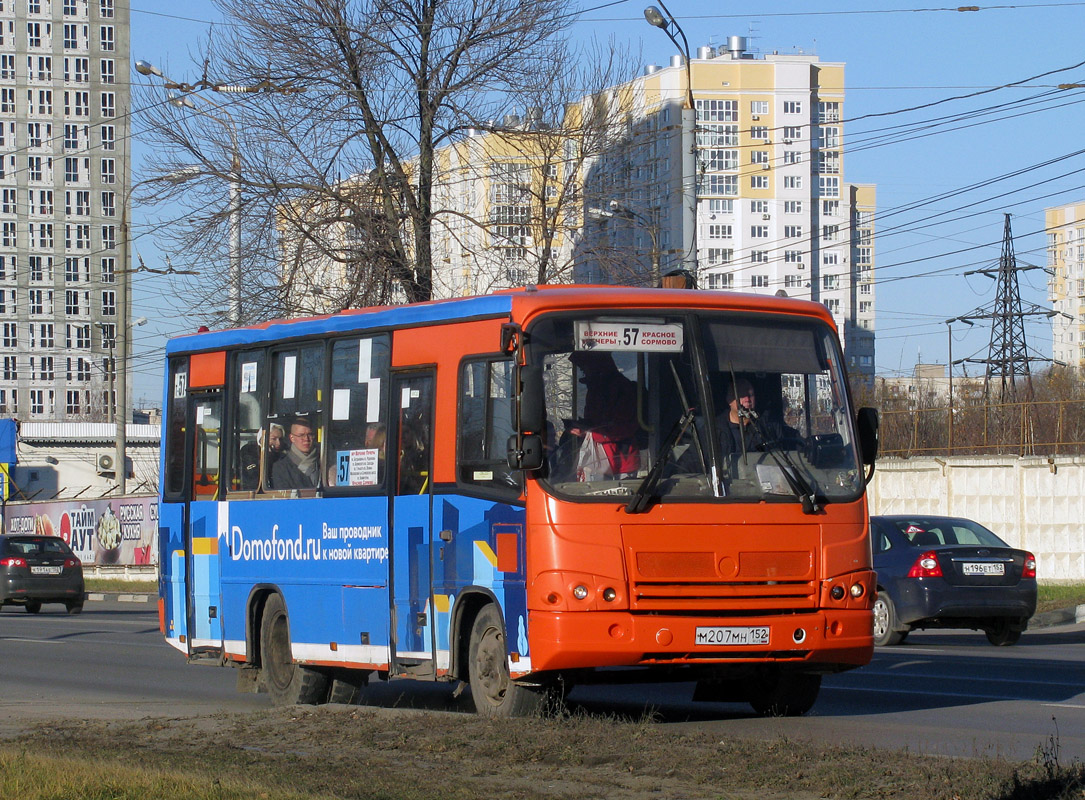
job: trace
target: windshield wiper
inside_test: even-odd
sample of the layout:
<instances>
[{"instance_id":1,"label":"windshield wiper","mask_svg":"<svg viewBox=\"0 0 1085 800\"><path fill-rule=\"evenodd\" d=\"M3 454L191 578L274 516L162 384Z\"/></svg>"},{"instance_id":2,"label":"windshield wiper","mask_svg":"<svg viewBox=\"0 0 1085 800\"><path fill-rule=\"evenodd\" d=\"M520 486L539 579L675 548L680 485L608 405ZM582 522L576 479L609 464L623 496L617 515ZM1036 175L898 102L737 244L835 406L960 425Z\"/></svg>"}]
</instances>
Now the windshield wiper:
<instances>
[{"instance_id":1,"label":"windshield wiper","mask_svg":"<svg viewBox=\"0 0 1085 800\"><path fill-rule=\"evenodd\" d=\"M694 420L694 412L692 408L686 411L677 421L659 449L651 469L637 488L633 496L626 506L626 512L631 514L640 513L647 509L652 491L662 476L664 468L674 447Z\"/></svg>"},{"instance_id":2,"label":"windshield wiper","mask_svg":"<svg viewBox=\"0 0 1085 800\"><path fill-rule=\"evenodd\" d=\"M770 436L760 416L754 410L741 408L738 412L739 416L749 418L754 424L762 440L762 446L772 457L783 474L792 491L800 501L804 514L818 514L821 510L813 487L786 451L780 448L778 439Z\"/></svg>"}]
</instances>

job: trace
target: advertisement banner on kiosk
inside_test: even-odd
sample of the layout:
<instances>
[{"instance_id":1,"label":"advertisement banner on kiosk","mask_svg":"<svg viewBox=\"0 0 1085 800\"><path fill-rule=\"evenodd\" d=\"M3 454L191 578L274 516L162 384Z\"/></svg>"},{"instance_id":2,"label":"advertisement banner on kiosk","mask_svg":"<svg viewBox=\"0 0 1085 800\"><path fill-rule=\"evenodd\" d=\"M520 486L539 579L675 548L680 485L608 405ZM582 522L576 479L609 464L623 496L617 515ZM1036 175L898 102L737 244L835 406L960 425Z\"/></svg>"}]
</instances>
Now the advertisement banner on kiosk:
<instances>
[{"instance_id":1,"label":"advertisement banner on kiosk","mask_svg":"<svg viewBox=\"0 0 1085 800\"><path fill-rule=\"evenodd\" d=\"M130 566L157 565L158 498L151 496L92 500L69 500L34 503L7 504L3 528L5 534L34 534L60 536L84 564Z\"/></svg>"}]
</instances>

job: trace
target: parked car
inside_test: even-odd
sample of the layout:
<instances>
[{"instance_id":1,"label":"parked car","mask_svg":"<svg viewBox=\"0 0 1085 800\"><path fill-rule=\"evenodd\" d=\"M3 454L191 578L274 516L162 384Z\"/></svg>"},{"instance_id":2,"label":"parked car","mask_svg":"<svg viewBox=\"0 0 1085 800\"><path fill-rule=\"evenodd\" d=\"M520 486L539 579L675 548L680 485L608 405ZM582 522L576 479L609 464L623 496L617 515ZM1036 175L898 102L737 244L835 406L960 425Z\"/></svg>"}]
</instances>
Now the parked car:
<instances>
[{"instance_id":1,"label":"parked car","mask_svg":"<svg viewBox=\"0 0 1085 800\"><path fill-rule=\"evenodd\" d=\"M990 644L1003 646L1015 644L1035 611L1037 597L1036 560L1031 552L1010 547L990 530L973 521L961 518L918 515L871 516L874 567L878 575L874 614L874 642L879 646L898 644L915 628L965 628L984 631Z\"/></svg>"},{"instance_id":2,"label":"parked car","mask_svg":"<svg viewBox=\"0 0 1085 800\"><path fill-rule=\"evenodd\" d=\"M44 603L63 603L71 615L82 612L85 596L84 580L81 562L62 539L54 536L32 535L0 535L0 605L22 605L28 613L38 613Z\"/></svg>"}]
</instances>

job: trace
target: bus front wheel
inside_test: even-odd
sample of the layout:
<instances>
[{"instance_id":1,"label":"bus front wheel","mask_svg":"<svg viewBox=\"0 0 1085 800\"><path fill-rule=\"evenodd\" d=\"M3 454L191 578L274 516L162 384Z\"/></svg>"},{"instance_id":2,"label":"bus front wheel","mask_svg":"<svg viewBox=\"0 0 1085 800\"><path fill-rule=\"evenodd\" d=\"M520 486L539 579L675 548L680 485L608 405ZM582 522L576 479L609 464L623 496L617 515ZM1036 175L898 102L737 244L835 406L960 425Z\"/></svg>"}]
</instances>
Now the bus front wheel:
<instances>
[{"instance_id":1,"label":"bus front wheel","mask_svg":"<svg viewBox=\"0 0 1085 800\"><path fill-rule=\"evenodd\" d=\"M469 648L469 683L473 700L478 714L489 717L517 717L528 716L540 712L545 701L545 693L538 689L518 685L512 681L508 668L506 638L501 616L494 604L489 604L481 609L472 626Z\"/></svg>"},{"instance_id":2,"label":"bus front wheel","mask_svg":"<svg viewBox=\"0 0 1085 800\"><path fill-rule=\"evenodd\" d=\"M269 695L274 705L319 704L326 700L328 692L328 678L324 673L296 664L293 660L291 651L289 623L286 606L281 595L272 593L266 602L261 626L261 653L262 675Z\"/></svg>"}]
</instances>

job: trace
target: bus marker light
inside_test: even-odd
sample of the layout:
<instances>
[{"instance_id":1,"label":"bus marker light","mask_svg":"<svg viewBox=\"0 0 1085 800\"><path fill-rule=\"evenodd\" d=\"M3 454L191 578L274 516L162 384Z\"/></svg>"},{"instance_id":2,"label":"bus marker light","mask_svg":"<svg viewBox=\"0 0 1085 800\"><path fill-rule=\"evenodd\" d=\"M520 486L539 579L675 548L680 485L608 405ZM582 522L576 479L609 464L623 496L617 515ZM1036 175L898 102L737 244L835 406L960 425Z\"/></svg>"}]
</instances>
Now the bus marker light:
<instances>
[{"instance_id":1,"label":"bus marker light","mask_svg":"<svg viewBox=\"0 0 1085 800\"><path fill-rule=\"evenodd\" d=\"M834 620L829 627L829 632L834 635L841 635L843 627L839 620Z\"/></svg>"},{"instance_id":2,"label":"bus marker light","mask_svg":"<svg viewBox=\"0 0 1085 800\"><path fill-rule=\"evenodd\" d=\"M850 592L853 598L857 598L862 597L865 591L865 587L860 583L854 583L850 588Z\"/></svg>"},{"instance_id":3,"label":"bus marker light","mask_svg":"<svg viewBox=\"0 0 1085 800\"><path fill-rule=\"evenodd\" d=\"M603 599L607 602L613 602L616 597L616 592L613 588L609 587L603 590L602 595Z\"/></svg>"},{"instance_id":4,"label":"bus marker light","mask_svg":"<svg viewBox=\"0 0 1085 800\"><path fill-rule=\"evenodd\" d=\"M559 595L551 591L546 597L546 602L550 604L555 605L559 603L560 599Z\"/></svg>"},{"instance_id":5,"label":"bus marker light","mask_svg":"<svg viewBox=\"0 0 1085 800\"><path fill-rule=\"evenodd\" d=\"M671 631L665 628L657 631L655 639L656 638L657 643L663 646L666 646L671 644L673 640L673 635Z\"/></svg>"},{"instance_id":6,"label":"bus marker light","mask_svg":"<svg viewBox=\"0 0 1085 800\"><path fill-rule=\"evenodd\" d=\"M329 646L331 651L336 652L337 652L338 648L338 646L337 642L331 642Z\"/></svg>"},{"instance_id":7,"label":"bus marker light","mask_svg":"<svg viewBox=\"0 0 1085 800\"><path fill-rule=\"evenodd\" d=\"M580 600L584 600L588 595L588 589L583 585L577 585L573 590L573 594L576 599Z\"/></svg>"},{"instance_id":8,"label":"bus marker light","mask_svg":"<svg viewBox=\"0 0 1085 800\"><path fill-rule=\"evenodd\" d=\"M843 599L845 592L843 587L839 585L834 585L831 590L831 597L835 600L839 600Z\"/></svg>"},{"instance_id":9,"label":"bus marker light","mask_svg":"<svg viewBox=\"0 0 1085 800\"><path fill-rule=\"evenodd\" d=\"M804 629L798 628L793 633L793 638L796 643L802 643L806 638L806 633Z\"/></svg>"},{"instance_id":10,"label":"bus marker light","mask_svg":"<svg viewBox=\"0 0 1085 800\"><path fill-rule=\"evenodd\" d=\"M624 637L625 631L623 627L617 624L612 624L608 629L608 633L612 638L616 639L620 639Z\"/></svg>"}]
</instances>

